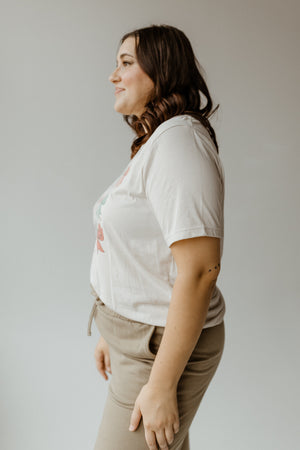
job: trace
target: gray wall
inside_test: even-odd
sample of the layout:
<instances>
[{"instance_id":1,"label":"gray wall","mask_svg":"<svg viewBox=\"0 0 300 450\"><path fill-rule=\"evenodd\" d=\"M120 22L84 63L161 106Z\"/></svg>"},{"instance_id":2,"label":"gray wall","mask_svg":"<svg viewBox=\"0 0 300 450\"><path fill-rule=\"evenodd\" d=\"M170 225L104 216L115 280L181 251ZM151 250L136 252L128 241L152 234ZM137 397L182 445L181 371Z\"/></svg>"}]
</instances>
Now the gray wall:
<instances>
[{"instance_id":1,"label":"gray wall","mask_svg":"<svg viewBox=\"0 0 300 450\"><path fill-rule=\"evenodd\" d=\"M176 26L185 31L206 74L208 85L214 98L221 106L213 121L218 138L226 179L224 252L219 284L226 302L226 343L222 361L191 427L191 449L221 450L292 450L298 447L299 395L299 210L299 124L299 62L295 59L299 49L299 2L274 0L136 1L1 0L0 29L1 63L0 137L1 141L1 340L1 448L8 450L92 450L108 385L96 370L93 353L99 334L94 323L91 338L85 333L93 300L89 287L89 271L94 239L92 208L99 195L121 172L129 160L133 134L114 109L114 88L107 78L114 68L118 42L122 34L134 28L164 23Z\"/></svg>"}]
</instances>

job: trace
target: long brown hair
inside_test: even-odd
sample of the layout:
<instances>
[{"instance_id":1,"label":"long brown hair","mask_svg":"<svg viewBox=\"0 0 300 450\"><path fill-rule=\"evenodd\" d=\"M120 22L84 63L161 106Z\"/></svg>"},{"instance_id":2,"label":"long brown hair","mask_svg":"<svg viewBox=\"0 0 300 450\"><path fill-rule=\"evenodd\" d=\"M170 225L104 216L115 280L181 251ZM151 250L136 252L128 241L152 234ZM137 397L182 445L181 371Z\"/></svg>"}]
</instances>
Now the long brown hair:
<instances>
[{"instance_id":1,"label":"long brown hair","mask_svg":"<svg viewBox=\"0 0 300 450\"><path fill-rule=\"evenodd\" d=\"M152 94L145 106L145 110L140 117L133 115L123 115L124 120L135 132L137 136L131 146L131 160L140 148L149 138L157 127L166 120L177 115L188 114L199 120L207 129L213 141L218 153L218 145L215 133L208 119L218 109L219 105L212 111L213 103L207 85L201 72L202 68L194 53L190 42L184 32L175 27L168 25L154 25L142 28L127 33L120 39L120 45L129 37L135 37L135 49L138 62L143 71L151 78L155 86ZM206 97L206 105L202 107L200 93Z\"/></svg>"}]
</instances>

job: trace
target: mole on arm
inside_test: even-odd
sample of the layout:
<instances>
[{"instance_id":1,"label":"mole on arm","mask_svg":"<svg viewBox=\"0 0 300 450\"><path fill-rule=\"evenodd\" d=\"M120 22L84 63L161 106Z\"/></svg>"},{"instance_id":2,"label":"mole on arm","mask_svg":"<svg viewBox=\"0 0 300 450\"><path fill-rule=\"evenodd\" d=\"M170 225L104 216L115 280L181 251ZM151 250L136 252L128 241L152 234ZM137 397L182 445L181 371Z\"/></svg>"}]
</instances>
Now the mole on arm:
<instances>
[{"instance_id":1,"label":"mole on arm","mask_svg":"<svg viewBox=\"0 0 300 450\"><path fill-rule=\"evenodd\" d=\"M208 272L211 272L214 268L215 270L220 268L220 264L219 262L216 266L215 265L213 269L209 269Z\"/></svg>"}]
</instances>

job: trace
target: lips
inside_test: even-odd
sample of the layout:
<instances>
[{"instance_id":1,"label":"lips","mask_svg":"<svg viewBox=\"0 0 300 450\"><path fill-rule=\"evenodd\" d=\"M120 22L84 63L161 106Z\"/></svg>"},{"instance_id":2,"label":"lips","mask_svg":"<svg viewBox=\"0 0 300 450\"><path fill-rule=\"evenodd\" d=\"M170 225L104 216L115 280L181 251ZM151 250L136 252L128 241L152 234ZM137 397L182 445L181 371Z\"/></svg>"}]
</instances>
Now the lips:
<instances>
[{"instance_id":1,"label":"lips","mask_svg":"<svg viewBox=\"0 0 300 450\"><path fill-rule=\"evenodd\" d=\"M116 94L124 90L125 89L117 88L115 90L115 94Z\"/></svg>"}]
</instances>

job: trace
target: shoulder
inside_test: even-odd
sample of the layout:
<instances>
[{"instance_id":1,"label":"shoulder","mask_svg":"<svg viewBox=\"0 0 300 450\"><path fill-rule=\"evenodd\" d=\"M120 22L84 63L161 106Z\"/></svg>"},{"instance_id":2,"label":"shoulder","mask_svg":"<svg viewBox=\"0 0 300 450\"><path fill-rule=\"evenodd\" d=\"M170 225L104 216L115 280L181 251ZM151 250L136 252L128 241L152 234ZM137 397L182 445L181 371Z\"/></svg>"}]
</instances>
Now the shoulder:
<instances>
[{"instance_id":1,"label":"shoulder","mask_svg":"<svg viewBox=\"0 0 300 450\"><path fill-rule=\"evenodd\" d=\"M217 151L209 133L205 126L197 119L187 114L175 116L165 121L158 126L148 140L149 144L148 145L154 150L159 148L160 153L163 151L168 153L183 152L193 152L196 150L204 155L211 154L212 156L217 155Z\"/></svg>"},{"instance_id":2,"label":"shoulder","mask_svg":"<svg viewBox=\"0 0 300 450\"><path fill-rule=\"evenodd\" d=\"M195 121L190 115L184 114L183 115L179 115L171 117L171 118L166 120L159 125L152 134L149 139L151 139L153 143L163 134L170 134L174 133L178 130L190 129L196 126Z\"/></svg>"},{"instance_id":3,"label":"shoulder","mask_svg":"<svg viewBox=\"0 0 300 450\"><path fill-rule=\"evenodd\" d=\"M206 127L197 119L185 113L184 115L174 116L160 124L153 133L145 144L145 148L143 162L145 169L149 166L158 166L171 168L174 165L183 170L184 166L188 172L192 167L199 167L216 166L221 173L221 171L218 153Z\"/></svg>"},{"instance_id":4,"label":"shoulder","mask_svg":"<svg viewBox=\"0 0 300 450\"><path fill-rule=\"evenodd\" d=\"M206 127L197 119L187 114L175 116L161 123L152 134L146 143L150 146L164 145L172 145L177 144L177 146L182 146L182 144L190 144L192 143L202 147L203 142L207 146L214 147L213 143Z\"/></svg>"}]
</instances>

